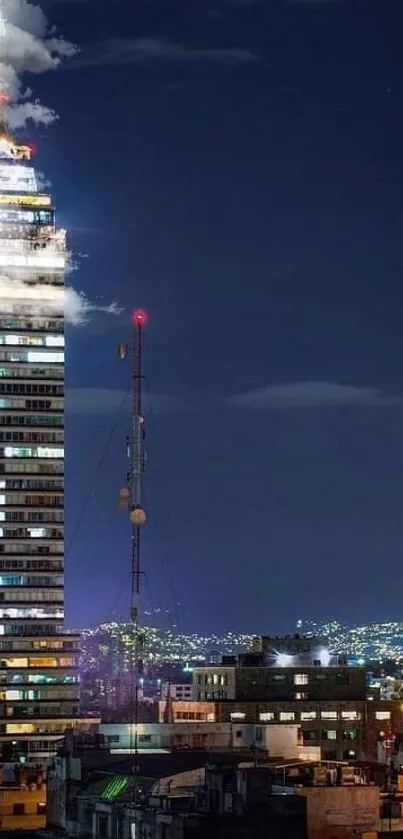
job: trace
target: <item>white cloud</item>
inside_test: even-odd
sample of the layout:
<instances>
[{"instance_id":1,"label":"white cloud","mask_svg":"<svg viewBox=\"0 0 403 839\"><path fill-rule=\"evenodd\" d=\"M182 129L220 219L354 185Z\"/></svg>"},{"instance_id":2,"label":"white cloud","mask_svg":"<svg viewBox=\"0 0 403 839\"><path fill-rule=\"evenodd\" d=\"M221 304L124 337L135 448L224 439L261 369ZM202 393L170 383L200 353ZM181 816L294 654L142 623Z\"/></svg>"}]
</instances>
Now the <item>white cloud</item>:
<instances>
[{"instance_id":1,"label":"white cloud","mask_svg":"<svg viewBox=\"0 0 403 839\"><path fill-rule=\"evenodd\" d=\"M264 409L268 410L298 408L317 408L329 406L383 406L403 404L403 397L397 396L390 396L377 389L319 381L304 381L300 382L269 386L231 396L226 399L226 404L230 406L249 409Z\"/></svg>"},{"instance_id":2,"label":"white cloud","mask_svg":"<svg viewBox=\"0 0 403 839\"><path fill-rule=\"evenodd\" d=\"M152 60L160 60L179 61L183 60L206 61L214 61L222 63L231 63L248 62L256 60L256 56L248 50L240 48L197 48L187 47L168 40L152 38L110 38L103 41L89 45L78 58L72 63L70 67L97 66L106 66L120 64L129 64Z\"/></svg>"},{"instance_id":3,"label":"white cloud","mask_svg":"<svg viewBox=\"0 0 403 839\"><path fill-rule=\"evenodd\" d=\"M77 48L62 37L57 37L50 28L46 17L40 7L23 0L3 0L2 7L3 17L0 21L1 59L0 64L0 88L9 95L10 102L4 109L7 123L13 128L21 127L28 120L38 123L48 124L57 118L57 114L51 109L36 100L31 101L32 91L24 88L22 78L26 73L37 74L57 69L62 61L76 54Z\"/></svg>"},{"instance_id":4,"label":"white cloud","mask_svg":"<svg viewBox=\"0 0 403 839\"><path fill-rule=\"evenodd\" d=\"M114 414L120 409L128 411L132 409L131 391L113 388L71 388L66 391L66 409L69 415L82 415ZM179 410L182 404L179 398L167 394L151 394L146 397L144 406L145 411L150 410L154 413L169 413Z\"/></svg>"},{"instance_id":5,"label":"white cloud","mask_svg":"<svg viewBox=\"0 0 403 839\"><path fill-rule=\"evenodd\" d=\"M76 326L82 326L87 322L91 313L95 311L116 315L120 314L122 310L114 303L107 305L96 304L89 301L83 293L79 293L71 287L56 286L40 283L35 285L26 283L19 278L0 275L0 312L9 313L21 312L22 307L33 314L53 313L65 316L67 323Z\"/></svg>"}]
</instances>

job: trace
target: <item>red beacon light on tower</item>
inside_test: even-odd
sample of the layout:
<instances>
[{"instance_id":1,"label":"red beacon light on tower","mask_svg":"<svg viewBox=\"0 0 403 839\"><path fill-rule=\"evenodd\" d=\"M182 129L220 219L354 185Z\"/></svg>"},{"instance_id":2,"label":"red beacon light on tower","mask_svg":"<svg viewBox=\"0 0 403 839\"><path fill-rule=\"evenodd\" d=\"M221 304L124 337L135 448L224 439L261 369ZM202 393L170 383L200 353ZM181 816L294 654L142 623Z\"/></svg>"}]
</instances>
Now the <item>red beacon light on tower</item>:
<instances>
[{"instance_id":1,"label":"red beacon light on tower","mask_svg":"<svg viewBox=\"0 0 403 839\"><path fill-rule=\"evenodd\" d=\"M140 327L144 326L148 319L147 313L143 310L142 309L138 309L133 312L132 319L135 326Z\"/></svg>"}]
</instances>

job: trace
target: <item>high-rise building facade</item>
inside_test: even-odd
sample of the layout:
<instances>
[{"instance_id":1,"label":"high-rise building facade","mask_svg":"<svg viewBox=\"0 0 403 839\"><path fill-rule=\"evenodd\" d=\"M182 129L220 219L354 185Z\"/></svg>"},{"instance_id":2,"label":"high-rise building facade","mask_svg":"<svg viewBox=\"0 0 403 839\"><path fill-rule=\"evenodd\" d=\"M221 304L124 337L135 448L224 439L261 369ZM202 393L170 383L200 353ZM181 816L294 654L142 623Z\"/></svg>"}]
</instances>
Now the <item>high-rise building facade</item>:
<instances>
[{"instance_id":1,"label":"high-rise building facade","mask_svg":"<svg viewBox=\"0 0 403 839\"><path fill-rule=\"evenodd\" d=\"M0 749L7 742L17 754L39 761L53 754L67 726L79 723L77 661L79 637L63 633L64 601L64 281L67 257L65 231L56 228L54 209L50 195L40 190L28 147L15 145L4 135L0 140Z\"/></svg>"}]
</instances>

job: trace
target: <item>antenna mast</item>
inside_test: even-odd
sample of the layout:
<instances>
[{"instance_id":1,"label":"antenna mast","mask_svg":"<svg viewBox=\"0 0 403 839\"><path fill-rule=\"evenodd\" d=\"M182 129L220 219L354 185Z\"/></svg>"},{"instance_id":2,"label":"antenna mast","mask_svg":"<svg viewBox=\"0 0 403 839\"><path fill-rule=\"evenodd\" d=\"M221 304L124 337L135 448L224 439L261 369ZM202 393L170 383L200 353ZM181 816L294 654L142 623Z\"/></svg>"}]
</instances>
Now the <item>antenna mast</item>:
<instances>
[{"instance_id":1,"label":"antenna mast","mask_svg":"<svg viewBox=\"0 0 403 839\"><path fill-rule=\"evenodd\" d=\"M142 397L143 383L142 360L143 328L147 320L147 314L142 310L136 310L133 314L133 408L131 436L127 440L127 452L129 460L128 487L121 490L120 497L120 506L130 510L130 519L132 527L131 546L131 584L130 619L133 624L135 641L134 662L134 671L132 675L130 708L132 725L131 730L131 740L134 750L133 774L138 775L138 728L140 679L143 671L143 637L140 624L140 585L142 573L141 560L141 526L145 523L146 517L141 501L142 476L145 469L145 439L144 418L142 414ZM129 352L128 344L120 344L119 355L121 359L125 359Z\"/></svg>"}]
</instances>

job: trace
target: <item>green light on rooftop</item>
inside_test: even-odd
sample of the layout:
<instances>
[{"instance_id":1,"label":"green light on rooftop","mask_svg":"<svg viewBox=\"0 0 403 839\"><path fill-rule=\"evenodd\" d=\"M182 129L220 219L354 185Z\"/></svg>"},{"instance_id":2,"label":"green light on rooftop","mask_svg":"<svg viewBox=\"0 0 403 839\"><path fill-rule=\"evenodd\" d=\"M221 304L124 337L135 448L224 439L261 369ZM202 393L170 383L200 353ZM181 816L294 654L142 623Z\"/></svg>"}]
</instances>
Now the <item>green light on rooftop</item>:
<instances>
[{"instance_id":1,"label":"green light on rooftop","mask_svg":"<svg viewBox=\"0 0 403 839\"><path fill-rule=\"evenodd\" d=\"M109 801L113 801L117 799L127 788L130 782L130 776L118 776L110 780L102 794L102 798Z\"/></svg>"}]
</instances>

